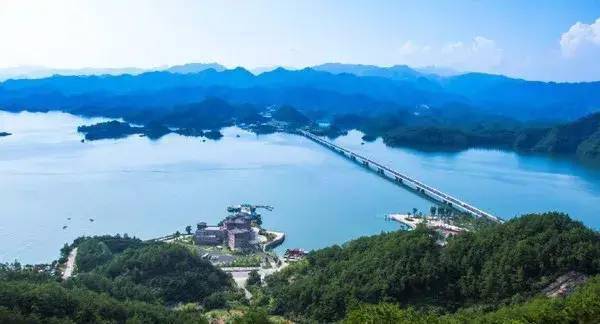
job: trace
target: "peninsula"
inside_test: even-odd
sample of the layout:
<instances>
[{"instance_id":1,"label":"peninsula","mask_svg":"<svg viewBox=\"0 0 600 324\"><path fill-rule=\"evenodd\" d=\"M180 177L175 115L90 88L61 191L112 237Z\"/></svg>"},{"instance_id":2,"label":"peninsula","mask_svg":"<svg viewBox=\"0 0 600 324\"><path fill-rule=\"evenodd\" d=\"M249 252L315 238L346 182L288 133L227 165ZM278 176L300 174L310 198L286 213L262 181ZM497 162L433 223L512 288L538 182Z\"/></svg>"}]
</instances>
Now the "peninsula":
<instances>
[{"instance_id":1,"label":"peninsula","mask_svg":"<svg viewBox=\"0 0 600 324\"><path fill-rule=\"evenodd\" d=\"M236 206L231 206L227 208L228 215L217 224L210 225L203 221L198 223L194 233L191 225L186 226L184 235L178 231L171 235L155 239L157 241L182 244L193 250L216 266L227 267L250 267L269 266L281 263L277 255L270 251L285 240L285 233L268 230L262 227L263 222L262 215L257 212L258 208L272 211L274 207L263 205L241 204Z\"/></svg>"}]
</instances>

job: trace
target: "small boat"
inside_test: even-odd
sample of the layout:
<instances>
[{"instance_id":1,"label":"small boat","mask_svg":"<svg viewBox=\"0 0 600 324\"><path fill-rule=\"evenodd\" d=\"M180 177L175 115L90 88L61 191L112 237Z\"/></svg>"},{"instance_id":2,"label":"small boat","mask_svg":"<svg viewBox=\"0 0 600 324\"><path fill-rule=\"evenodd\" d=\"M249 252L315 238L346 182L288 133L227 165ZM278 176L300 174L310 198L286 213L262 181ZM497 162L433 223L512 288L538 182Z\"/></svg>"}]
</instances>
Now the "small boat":
<instances>
[{"instance_id":1,"label":"small boat","mask_svg":"<svg viewBox=\"0 0 600 324\"><path fill-rule=\"evenodd\" d=\"M90 218L89 220L90 222L94 222L94 219Z\"/></svg>"},{"instance_id":2,"label":"small boat","mask_svg":"<svg viewBox=\"0 0 600 324\"><path fill-rule=\"evenodd\" d=\"M69 227L66 225L65 224L62 228L63 230Z\"/></svg>"},{"instance_id":3,"label":"small boat","mask_svg":"<svg viewBox=\"0 0 600 324\"><path fill-rule=\"evenodd\" d=\"M71 217L68 217L67 220L71 220Z\"/></svg>"},{"instance_id":4,"label":"small boat","mask_svg":"<svg viewBox=\"0 0 600 324\"><path fill-rule=\"evenodd\" d=\"M238 134L236 134L236 138L239 138L241 136Z\"/></svg>"}]
</instances>

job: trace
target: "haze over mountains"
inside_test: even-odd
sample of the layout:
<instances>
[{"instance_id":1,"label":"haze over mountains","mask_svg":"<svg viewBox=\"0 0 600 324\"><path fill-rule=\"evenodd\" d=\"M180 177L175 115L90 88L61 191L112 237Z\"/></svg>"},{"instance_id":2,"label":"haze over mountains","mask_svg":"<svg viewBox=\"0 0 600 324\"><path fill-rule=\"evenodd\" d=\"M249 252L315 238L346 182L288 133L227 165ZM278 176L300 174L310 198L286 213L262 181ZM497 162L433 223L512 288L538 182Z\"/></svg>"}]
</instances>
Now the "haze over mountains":
<instances>
[{"instance_id":1,"label":"haze over mountains","mask_svg":"<svg viewBox=\"0 0 600 324\"><path fill-rule=\"evenodd\" d=\"M133 67L115 68L91 68L69 69L50 68L41 66L21 66L6 68L0 68L0 81L4 81L10 79L35 79L51 77L55 75L74 76L105 75L119 75L126 74L135 75L147 72L158 71L167 71L175 73L193 73L202 71L211 68L221 72L227 68L217 63L189 63L187 64L177 65L169 67L165 66L147 69Z\"/></svg>"},{"instance_id":2,"label":"haze over mountains","mask_svg":"<svg viewBox=\"0 0 600 324\"><path fill-rule=\"evenodd\" d=\"M147 72L133 69L56 71L65 74L36 79L6 80L0 84L0 105L6 109L69 109L93 106L130 108L143 107L171 106L196 102L208 97L218 97L235 104L272 105L292 105L310 115L326 118L343 113L377 114L420 106L453 108L468 106L481 113L504 116L520 120L572 120L597 111L600 107L600 82L564 83L529 81L491 74L473 73L444 76L403 66L384 67L330 63L300 70L290 70L279 68L256 75L243 68L228 69L216 63L208 64L189 64Z\"/></svg>"}]
</instances>

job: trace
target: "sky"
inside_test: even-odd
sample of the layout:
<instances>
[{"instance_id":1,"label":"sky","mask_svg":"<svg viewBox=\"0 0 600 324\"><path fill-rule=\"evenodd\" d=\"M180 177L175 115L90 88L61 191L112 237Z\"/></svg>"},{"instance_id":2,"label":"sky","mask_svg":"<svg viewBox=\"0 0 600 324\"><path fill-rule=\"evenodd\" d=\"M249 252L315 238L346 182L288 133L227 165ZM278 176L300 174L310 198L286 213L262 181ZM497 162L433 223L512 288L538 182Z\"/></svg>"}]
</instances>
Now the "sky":
<instances>
[{"instance_id":1,"label":"sky","mask_svg":"<svg viewBox=\"0 0 600 324\"><path fill-rule=\"evenodd\" d=\"M600 0L527 0L499 0L495 1L455 0L392 1L316 0L289 1L283 0L262 1L120 0L0 0L0 68L20 66L43 66L55 68L109 68L136 67L147 68L196 62L217 62L229 67L243 66L249 69L274 66L303 67L329 62L337 62L389 66L401 63L416 67L429 66L449 67L456 70L496 73L533 80L556 81L585 81L600 80Z\"/></svg>"}]
</instances>

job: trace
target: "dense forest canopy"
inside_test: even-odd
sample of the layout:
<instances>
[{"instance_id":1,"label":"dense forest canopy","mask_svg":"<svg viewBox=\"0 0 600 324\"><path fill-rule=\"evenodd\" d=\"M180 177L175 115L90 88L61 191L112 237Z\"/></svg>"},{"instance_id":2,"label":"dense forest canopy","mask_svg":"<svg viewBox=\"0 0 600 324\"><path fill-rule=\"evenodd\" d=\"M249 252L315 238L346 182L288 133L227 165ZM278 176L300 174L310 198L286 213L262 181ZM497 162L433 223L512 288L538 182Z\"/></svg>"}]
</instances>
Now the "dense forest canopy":
<instances>
[{"instance_id":1,"label":"dense forest canopy","mask_svg":"<svg viewBox=\"0 0 600 324\"><path fill-rule=\"evenodd\" d=\"M588 274L600 273L600 235L562 214L550 213L542 215L527 215L500 225L495 225L450 239L445 247L437 244L435 233L423 228L408 232L395 232L357 239L340 246L335 246L315 251L309 254L306 262L291 267L268 278L265 290L272 300L270 304L274 312L297 318L306 318L318 321L333 321L343 319L348 310L362 303L390 302L401 305L448 312L452 312L464 307L497 305L523 300L534 295L560 275L572 270Z\"/></svg>"},{"instance_id":2,"label":"dense forest canopy","mask_svg":"<svg viewBox=\"0 0 600 324\"><path fill-rule=\"evenodd\" d=\"M128 238L108 236L81 238L75 241L72 247L77 247L78 251L76 260L78 275L66 284L76 286L82 286L95 291L108 293L114 297L122 299L133 298L146 301L161 301L169 303L186 302L201 302L212 294L225 291L234 291L230 276L218 269L195 253L184 247L179 245L156 242L146 243L134 238Z\"/></svg>"},{"instance_id":3,"label":"dense forest canopy","mask_svg":"<svg viewBox=\"0 0 600 324\"><path fill-rule=\"evenodd\" d=\"M600 276L596 276L572 294L563 299L550 298L540 296L526 302L505 306L493 311L486 312L480 309L473 309L463 310L453 314L441 315L430 312L422 312L409 308L402 308L396 305L387 303L360 305L349 312L341 323L348 324L377 323L395 323L402 324L406 323L429 324L446 323L450 324L469 323L588 323L596 323L600 315L600 306L598 302L600 298Z\"/></svg>"}]
</instances>

